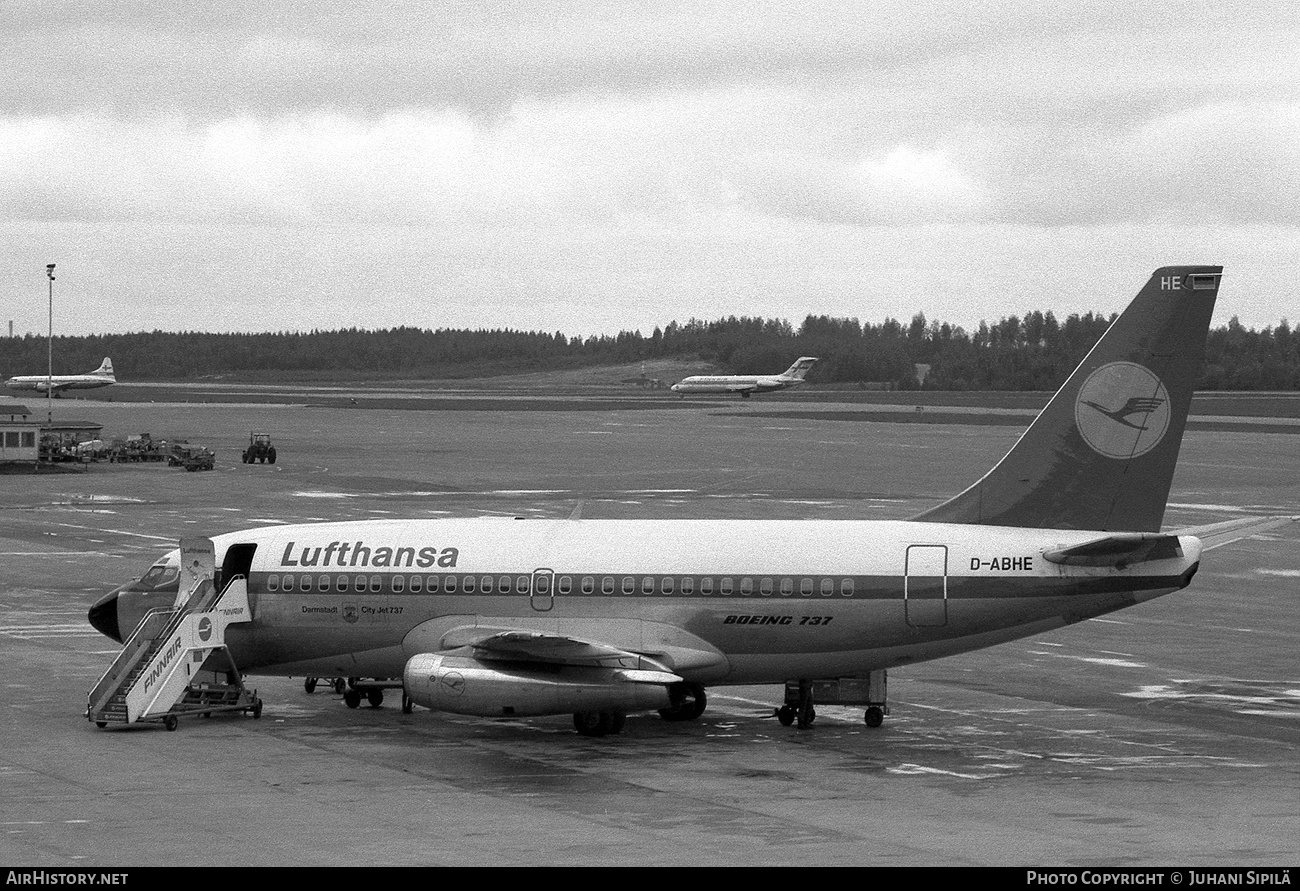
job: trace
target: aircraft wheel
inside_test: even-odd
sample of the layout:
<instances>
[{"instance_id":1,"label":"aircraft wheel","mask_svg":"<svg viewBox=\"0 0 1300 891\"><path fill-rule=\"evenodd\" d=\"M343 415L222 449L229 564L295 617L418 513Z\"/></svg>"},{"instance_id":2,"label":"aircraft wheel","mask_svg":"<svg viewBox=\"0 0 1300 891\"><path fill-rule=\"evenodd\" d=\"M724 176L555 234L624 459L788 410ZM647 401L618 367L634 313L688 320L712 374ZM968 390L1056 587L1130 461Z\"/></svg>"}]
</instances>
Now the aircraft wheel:
<instances>
[{"instance_id":1,"label":"aircraft wheel","mask_svg":"<svg viewBox=\"0 0 1300 891\"><path fill-rule=\"evenodd\" d=\"M694 720L699 718L704 712L707 706L707 697L703 686L696 684L691 684L693 696L693 701L687 713L685 720Z\"/></svg>"},{"instance_id":2,"label":"aircraft wheel","mask_svg":"<svg viewBox=\"0 0 1300 891\"><path fill-rule=\"evenodd\" d=\"M609 713L599 712L575 712L574 717L574 727L580 735L591 737L603 737L608 733L610 728Z\"/></svg>"},{"instance_id":3,"label":"aircraft wheel","mask_svg":"<svg viewBox=\"0 0 1300 891\"><path fill-rule=\"evenodd\" d=\"M867 708L864 714L864 721L867 726L873 728L877 728L882 725L884 717L883 709L876 706L872 706Z\"/></svg>"},{"instance_id":4,"label":"aircraft wheel","mask_svg":"<svg viewBox=\"0 0 1300 891\"><path fill-rule=\"evenodd\" d=\"M778 720L782 726L788 727L794 724L796 716L796 711L791 705L784 705L777 710L776 715Z\"/></svg>"},{"instance_id":5,"label":"aircraft wheel","mask_svg":"<svg viewBox=\"0 0 1300 891\"><path fill-rule=\"evenodd\" d=\"M693 683L680 683L670 688L670 693L673 703L670 707L659 710L659 714L666 720L675 722L697 719L704 711L707 704L707 699L704 689L701 685Z\"/></svg>"},{"instance_id":6,"label":"aircraft wheel","mask_svg":"<svg viewBox=\"0 0 1300 891\"><path fill-rule=\"evenodd\" d=\"M333 681L333 689L337 695L342 695L346 687L346 684L343 678L335 678Z\"/></svg>"},{"instance_id":7,"label":"aircraft wheel","mask_svg":"<svg viewBox=\"0 0 1300 891\"><path fill-rule=\"evenodd\" d=\"M361 699L361 693L354 689L348 689L343 694L343 700L348 707L354 709L359 707Z\"/></svg>"},{"instance_id":8,"label":"aircraft wheel","mask_svg":"<svg viewBox=\"0 0 1300 891\"><path fill-rule=\"evenodd\" d=\"M402 696L402 704L401 709L404 714L411 714L413 711L413 700L408 696L404 692Z\"/></svg>"},{"instance_id":9,"label":"aircraft wheel","mask_svg":"<svg viewBox=\"0 0 1300 891\"><path fill-rule=\"evenodd\" d=\"M367 693L367 700L371 707L379 707L382 703L384 699L384 695L382 689L376 688L372 688Z\"/></svg>"},{"instance_id":10,"label":"aircraft wheel","mask_svg":"<svg viewBox=\"0 0 1300 891\"><path fill-rule=\"evenodd\" d=\"M317 683L317 678L313 677L307 677L304 682L304 688L306 693L313 693Z\"/></svg>"},{"instance_id":11,"label":"aircraft wheel","mask_svg":"<svg viewBox=\"0 0 1300 891\"><path fill-rule=\"evenodd\" d=\"M98 729L103 729L107 727L107 721L96 721L95 723Z\"/></svg>"},{"instance_id":12,"label":"aircraft wheel","mask_svg":"<svg viewBox=\"0 0 1300 891\"><path fill-rule=\"evenodd\" d=\"M168 732L176 731L178 724L178 719L173 715L169 715L164 718L163 725Z\"/></svg>"}]
</instances>

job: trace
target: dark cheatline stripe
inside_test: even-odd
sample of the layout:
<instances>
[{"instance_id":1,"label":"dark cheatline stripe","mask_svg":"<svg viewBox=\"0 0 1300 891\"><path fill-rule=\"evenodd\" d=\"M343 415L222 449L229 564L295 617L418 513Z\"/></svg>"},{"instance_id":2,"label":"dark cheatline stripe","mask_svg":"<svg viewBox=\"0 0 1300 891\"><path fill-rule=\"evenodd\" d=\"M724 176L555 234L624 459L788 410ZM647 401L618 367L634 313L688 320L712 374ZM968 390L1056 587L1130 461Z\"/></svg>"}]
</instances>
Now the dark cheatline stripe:
<instances>
[{"instance_id":1,"label":"dark cheatline stripe","mask_svg":"<svg viewBox=\"0 0 1300 891\"><path fill-rule=\"evenodd\" d=\"M565 598L648 598L713 600L736 598L770 600L902 600L904 589L902 576L846 576L800 575L772 576L738 573L723 576L674 576L621 573L555 573L548 593L535 595ZM249 583L253 592L333 596L533 596L519 587L520 578L531 584L531 574L515 572L428 574L367 572L361 573L253 573ZM1083 595L1183 587L1180 575L1137 576L1110 576L1094 578L992 577L948 577L946 597L950 600L986 600ZM912 599L937 599L943 595L935 577L911 579L909 593ZM582 591L582 580L589 577L595 580L594 591ZM614 591L606 594L601 584L606 577L614 580ZM783 580L792 581L792 593L780 593ZM753 581L749 594L740 590L744 578ZM765 578L772 582L770 593L763 593L760 586ZM731 580L731 593L721 593L723 579ZM642 585L647 577L654 581L653 589L647 593ZM692 591L682 591L682 579L690 578ZM802 593L804 579L812 581L811 593ZM851 592L841 590L844 579L852 579ZM286 575L294 578L292 589L282 586ZM712 580L711 592L704 594L702 581ZM822 593L822 581L832 582L831 592ZM558 590L566 576L570 581L569 590ZM355 588L358 578L367 581L365 590ZM499 580L509 578L510 590L503 590ZM491 590L484 590L482 579L491 578ZM632 579L632 591L624 591L624 580ZM411 578L420 578L418 589L412 591ZM671 590L664 591L664 579L671 579ZM394 590L394 579L400 578L401 590ZM436 590L430 590L429 579L436 579ZM347 588L339 588L339 578L346 579ZM320 586L321 578L328 578L328 588ZM473 579L472 589L466 590L466 579ZM449 579L455 579L454 590L448 590ZM309 577L309 587L302 586L302 578ZM273 577L276 588L267 587ZM378 577L377 588L371 581Z\"/></svg>"}]
</instances>

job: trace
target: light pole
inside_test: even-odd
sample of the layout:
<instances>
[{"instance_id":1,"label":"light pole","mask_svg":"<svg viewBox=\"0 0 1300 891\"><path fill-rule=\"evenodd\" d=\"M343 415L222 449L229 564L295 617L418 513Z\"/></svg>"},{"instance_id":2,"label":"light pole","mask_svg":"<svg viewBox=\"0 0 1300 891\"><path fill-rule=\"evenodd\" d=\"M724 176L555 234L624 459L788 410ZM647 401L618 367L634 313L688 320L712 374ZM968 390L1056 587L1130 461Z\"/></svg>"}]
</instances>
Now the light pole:
<instances>
[{"instance_id":1,"label":"light pole","mask_svg":"<svg viewBox=\"0 0 1300 891\"><path fill-rule=\"evenodd\" d=\"M52 332L53 328L52 319L53 296L52 294L55 264L51 263L47 265L47 274L49 281L49 333L47 343L48 350L47 361L47 423L52 424L52 397L53 393L52 382Z\"/></svg>"}]
</instances>

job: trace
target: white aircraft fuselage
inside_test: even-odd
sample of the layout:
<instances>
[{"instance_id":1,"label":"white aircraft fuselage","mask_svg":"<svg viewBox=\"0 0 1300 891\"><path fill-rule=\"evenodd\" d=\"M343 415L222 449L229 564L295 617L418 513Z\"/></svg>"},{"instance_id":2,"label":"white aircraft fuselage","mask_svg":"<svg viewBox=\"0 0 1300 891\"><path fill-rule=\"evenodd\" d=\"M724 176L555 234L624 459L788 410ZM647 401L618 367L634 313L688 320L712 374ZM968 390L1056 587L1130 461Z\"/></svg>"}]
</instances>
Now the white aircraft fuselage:
<instances>
[{"instance_id":1,"label":"white aircraft fuselage","mask_svg":"<svg viewBox=\"0 0 1300 891\"><path fill-rule=\"evenodd\" d=\"M847 676L951 655L1055 628L1157 597L1186 586L1197 567L1201 543L1188 535L1168 543L1169 556L1123 568L1054 563L1050 553L1106 537L1107 533L884 521L529 520L476 518L328 523L269 528L213 537L218 565L232 544L255 545L247 573L250 606L257 622L227 631L232 655L243 671L276 675L399 677L415 655L451 650L498 630L523 629L587 640L646 655L686 680L704 684L776 683L791 677ZM117 623L132 629L148 609L170 607L176 586L157 594L123 590L117 598ZM178 570L178 550L157 565Z\"/></svg>"}]
</instances>

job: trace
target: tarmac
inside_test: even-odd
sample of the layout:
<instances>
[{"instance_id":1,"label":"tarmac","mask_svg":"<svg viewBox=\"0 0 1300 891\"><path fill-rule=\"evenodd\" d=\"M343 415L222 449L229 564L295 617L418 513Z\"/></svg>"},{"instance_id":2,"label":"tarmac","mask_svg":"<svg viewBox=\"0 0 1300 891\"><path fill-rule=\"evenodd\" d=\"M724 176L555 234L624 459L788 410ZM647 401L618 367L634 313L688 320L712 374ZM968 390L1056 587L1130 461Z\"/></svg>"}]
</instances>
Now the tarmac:
<instances>
[{"instance_id":1,"label":"tarmac","mask_svg":"<svg viewBox=\"0 0 1300 891\"><path fill-rule=\"evenodd\" d=\"M1209 552L1190 589L1047 635L889 673L891 714L880 729L866 728L859 708L820 706L812 729L784 728L773 718L779 687L711 688L707 713L689 724L634 714L622 735L591 740L574 734L569 717L492 721L398 708L397 698L352 710L323 686L308 694L301 678L249 678L266 705L260 720L241 714L184 719L174 734L156 725L101 731L85 719L85 696L117 650L86 623L86 609L101 593L142 572L180 537L303 520L472 515L621 517L906 518L975 481L1020 435L1015 425L866 423L800 415L806 402L529 394L530 408L487 406L482 392L455 407L368 401L364 393L319 400L310 391L260 392L253 402L234 390L217 402L56 401L56 412L103 422L106 437L145 431L214 448L217 470L191 474L159 464L91 465L76 473L0 476L0 657L4 694L0 727L0 865L40 867L431 865L689 865L1292 866L1300 861L1300 673L1294 651L1300 628L1300 523ZM1236 430L1188 429L1165 525L1190 526L1251 514L1300 513L1294 437L1247 424ZM275 465L242 465L238 456L252 430L270 432L280 457Z\"/></svg>"}]
</instances>

